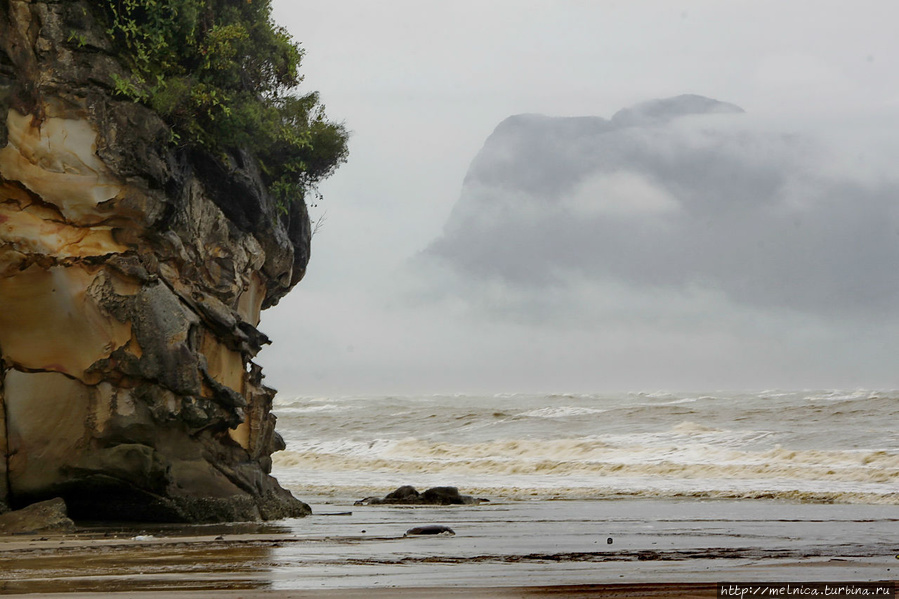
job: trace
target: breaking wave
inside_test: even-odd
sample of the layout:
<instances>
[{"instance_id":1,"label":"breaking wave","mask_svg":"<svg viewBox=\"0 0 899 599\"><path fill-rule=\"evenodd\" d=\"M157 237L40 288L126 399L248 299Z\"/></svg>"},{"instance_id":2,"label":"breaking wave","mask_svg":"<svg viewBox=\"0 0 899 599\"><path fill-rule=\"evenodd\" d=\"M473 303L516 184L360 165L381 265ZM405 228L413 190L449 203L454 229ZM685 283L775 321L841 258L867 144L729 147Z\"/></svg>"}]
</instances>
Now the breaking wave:
<instances>
[{"instance_id":1,"label":"breaking wave","mask_svg":"<svg viewBox=\"0 0 899 599\"><path fill-rule=\"evenodd\" d=\"M309 443L307 448L296 448L274 455L275 462L280 468L401 472L439 472L456 475L557 475L588 474L597 478L599 484L604 476L671 477L682 479L780 479L893 483L899 488L899 454L883 451L842 452L838 451L799 451L776 447L767 451L749 452L714 448L703 445L684 447L616 447L597 440L562 440L546 441L510 440L464 445L407 439L399 441L377 441L365 447L356 445L337 447L330 442Z\"/></svg>"},{"instance_id":2,"label":"breaking wave","mask_svg":"<svg viewBox=\"0 0 899 599\"><path fill-rule=\"evenodd\" d=\"M276 404L280 430L289 448L273 456L275 475L298 493L379 494L401 485L452 484L473 493L509 498L706 497L773 498L811 502L899 503L899 435L889 424L899 418L899 403L896 392L764 392L755 394L681 395L666 392L622 395L531 395L317 398L293 398Z\"/></svg>"}]
</instances>

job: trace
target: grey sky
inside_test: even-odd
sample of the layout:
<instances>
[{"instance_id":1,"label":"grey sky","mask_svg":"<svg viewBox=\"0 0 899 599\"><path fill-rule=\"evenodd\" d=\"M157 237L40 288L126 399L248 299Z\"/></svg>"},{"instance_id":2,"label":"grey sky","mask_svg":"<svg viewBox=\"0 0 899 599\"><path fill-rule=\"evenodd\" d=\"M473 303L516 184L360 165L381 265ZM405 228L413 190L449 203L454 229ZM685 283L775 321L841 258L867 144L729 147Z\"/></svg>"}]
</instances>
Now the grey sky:
<instances>
[{"instance_id":1,"label":"grey sky","mask_svg":"<svg viewBox=\"0 0 899 599\"><path fill-rule=\"evenodd\" d=\"M305 48L305 88L318 90L332 118L345 121L353 132L350 161L322 188L325 198L312 214L326 219L313 241L313 256L306 279L281 304L263 315L262 328L275 342L260 355L271 384L288 393L345 393L712 388L899 386L899 326L886 305L873 317L870 304L854 312L849 292L839 313L768 301L741 301L724 280L721 286L682 284L661 289L635 283L652 261L622 277L563 271L564 284L524 287L416 258L440 236L463 189L465 173L493 130L508 116L525 113L609 118L620 109L650 99L694 93L735 104L748 111L742 126L761 148L759 156L730 156L744 175L760 164L786 169L794 184L809 181L808 171L826 184L863 187L869 211L830 208L807 217L850 226L865 243L835 272L879 274L885 290L896 287L881 256L875 273L864 253L885 248L875 243L896 198L894 168L899 146L891 137L899 124L899 46L894 31L899 5L891 2L751 1L579 1L397 2L275 0L276 17ZM825 239L792 238L778 228L767 229L767 258L777 264L779 243L785 257L832 248ZM631 173L593 182L602 192L664 203L644 178ZM690 133L682 130L660 141L674 144ZM795 153L782 134L801 140ZM562 219L553 235L571 234ZM649 226L637 218L634 231Z\"/></svg>"}]
</instances>

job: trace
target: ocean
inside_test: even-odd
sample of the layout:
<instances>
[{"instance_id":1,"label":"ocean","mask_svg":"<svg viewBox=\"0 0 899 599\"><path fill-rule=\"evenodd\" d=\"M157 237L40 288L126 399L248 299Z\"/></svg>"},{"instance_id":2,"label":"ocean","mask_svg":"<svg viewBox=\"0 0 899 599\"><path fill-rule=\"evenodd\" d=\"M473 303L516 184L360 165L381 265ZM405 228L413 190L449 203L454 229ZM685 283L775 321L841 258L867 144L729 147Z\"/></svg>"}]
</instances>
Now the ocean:
<instances>
[{"instance_id":1,"label":"ocean","mask_svg":"<svg viewBox=\"0 0 899 599\"><path fill-rule=\"evenodd\" d=\"M452 395L357 397L277 397L275 412L288 449L274 454L274 475L298 497L311 504L312 516L263 523L99 525L62 537L11 537L0 545L0 593L151 591L168 596L177 590L209 591L201 596L258 596L254 593L334 590L330 596L370 596L379 588L391 597L492 596L509 586L507 596L575 596L567 585L610 585L607 592L576 596L715 596L715 582L795 583L834 583L895 581L899 564L899 406L897 391L768 391L757 393L681 393ZM445 484L491 501L477 505L443 506L354 505L355 499L383 495L406 483L422 489ZM405 535L410 529L428 524L450 527L453 535Z\"/></svg>"},{"instance_id":2,"label":"ocean","mask_svg":"<svg viewBox=\"0 0 899 599\"><path fill-rule=\"evenodd\" d=\"M309 397L277 395L274 410L288 449L275 454L273 474L298 497L318 503L339 503L370 496L381 496L401 485L411 484L420 490L433 486L457 486L461 492L496 501L635 498L774 499L802 502L899 505L899 391L768 391L748 393L701 393L533 394Z\"/></svg>"}]
</instances>

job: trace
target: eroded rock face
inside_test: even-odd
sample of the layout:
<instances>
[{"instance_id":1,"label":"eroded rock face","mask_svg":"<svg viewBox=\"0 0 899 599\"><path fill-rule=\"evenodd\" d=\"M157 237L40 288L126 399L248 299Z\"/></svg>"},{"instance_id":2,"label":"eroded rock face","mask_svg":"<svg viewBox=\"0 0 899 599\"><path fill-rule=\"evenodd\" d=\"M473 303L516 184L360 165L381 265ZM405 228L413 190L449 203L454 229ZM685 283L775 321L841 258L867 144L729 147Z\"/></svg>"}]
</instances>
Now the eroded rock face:
<instances>
[{"instance_id":1,"label":"eroded rock face","mask_svg":"<svg viewBox=\"0 0 899 599\"><path fill-rule=\"evenodd\" d=\"M167 127L151 110L113 96L112 74L126 74L115 59L88 2L13 1L0 2L0 394L0 502L15 507L50 497L64 497L73 518L181 521L243 520L305 515L309 510L270 478L271 453L284 447L270 411L274 391L262 384L261 370L251 361L267 339L257 328L261 310L277 302L305 274L311 231L304 205L294 205L286 215L277 212L250 160L244 156L214 157L173 147Z\"/></svg>"}]
</instances>

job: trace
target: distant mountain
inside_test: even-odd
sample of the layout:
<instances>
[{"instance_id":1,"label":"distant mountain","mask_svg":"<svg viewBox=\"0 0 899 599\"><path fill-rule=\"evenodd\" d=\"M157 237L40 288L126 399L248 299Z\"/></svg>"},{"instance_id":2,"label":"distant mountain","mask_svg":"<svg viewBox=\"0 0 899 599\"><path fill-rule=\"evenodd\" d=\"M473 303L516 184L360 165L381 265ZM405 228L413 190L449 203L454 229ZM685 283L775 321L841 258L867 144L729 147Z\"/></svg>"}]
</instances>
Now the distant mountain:
<instances>
[{"instance_id":1,"label":"distant mountain","mask_svg":"<svg viewBox=\"0 0 899 599\"><path fill-rule=\"evenodd\" d=\"M679 117L694 115L745 113L743 109L736 105L696 95L686 94L670 98L651 100L619 111L612 117L611 122L618 126L635 126L665 123Z\"/></svg>"},{"instance_id":2,"label":"distant mountain","mask_svg":"<svg viewBox=\"0 0 899 599\"><path fill-rule=\"evenodd\" d=\"M739 106L696 95L685 95L642 103L619 111L610 119L595 117L552 117L530 114L511 116L497 126L469 167L459 199L442 233L423 253L470 277L499 280L521 286L562 285L573 276L646 288L714 288L737 302L830 313L856 309L891 310L899 299L899 279L893 275L899 262L899 187L889 180L863 181L839 169L839 153L801 136L754 129Z\"/></svg>"}]
</instances>

